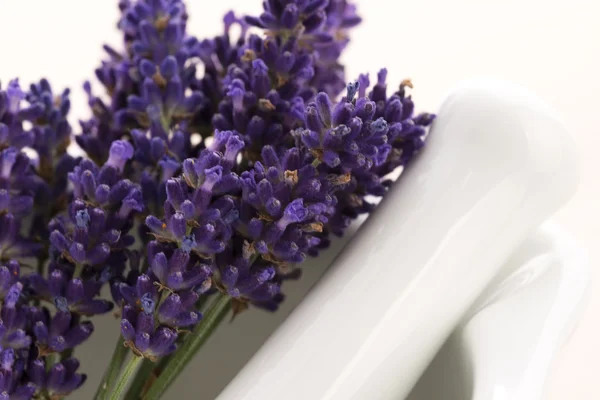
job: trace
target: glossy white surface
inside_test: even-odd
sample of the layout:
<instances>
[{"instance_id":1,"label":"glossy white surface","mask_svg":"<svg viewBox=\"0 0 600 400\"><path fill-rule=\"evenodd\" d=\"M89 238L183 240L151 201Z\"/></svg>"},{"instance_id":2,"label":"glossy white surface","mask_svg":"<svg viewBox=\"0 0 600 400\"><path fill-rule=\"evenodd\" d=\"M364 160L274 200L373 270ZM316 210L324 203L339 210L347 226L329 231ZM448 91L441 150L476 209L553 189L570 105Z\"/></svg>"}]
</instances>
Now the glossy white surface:
<instances>
[{"instance_id":1,"label":"glossy white surface","mask_svg":"<svg viewBox=\"0 0 600 400\"><path fill-rule=\"evenodd\" d=\"M569 198L575 188L577 175L573 142L553 111L527 91L504 82L482 79L466 82L450 94L441 107L427 149L405 174L341 254L326 275L223 392L218 400L310 399L344 400L401 398L407 394L466 311L498 272L506 257L545 219Z\"/></svg>"},{"instance_id":2,"label":"glossy white surface","mask_svg":"<svg viewBox=\"0 0 600 400\"><path fill-rule=\"evenodd\" d=\"M480 297L444 345L406 400L542 400L546 391L546 380L552 361L577 322L589 295L590 270L585 253L572 236L553 224L547 223L522 243L502 268L499 275Z\"/></svg>"}]
</instances>

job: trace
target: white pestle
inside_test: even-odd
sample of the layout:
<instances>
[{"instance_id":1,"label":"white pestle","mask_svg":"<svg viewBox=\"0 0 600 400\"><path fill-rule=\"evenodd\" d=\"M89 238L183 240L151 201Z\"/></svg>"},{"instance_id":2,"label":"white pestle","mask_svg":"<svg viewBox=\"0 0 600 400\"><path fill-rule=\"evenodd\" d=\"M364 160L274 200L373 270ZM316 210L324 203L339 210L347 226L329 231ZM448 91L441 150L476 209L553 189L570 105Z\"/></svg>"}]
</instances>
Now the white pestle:
<instances>
[{"instance_id":1,"label":"white pestle","mask_svg":"<svg viewBox=\"0 0 600 400\"><path fill-rule=\"evenodd\" d=\"M477 79L463 83L448 96L439 111L426 148L392 188L376 210L347 245L321 280L219 396L217 400L386 400L404 398L465 313L496 274L507 257L543 221L569 199L576 187L577 173L574 143L553 111L534 95L516 85L489 79Z\"/></svg>"},{"instance_id":2,"label":"white pestle","mask_svg":"<svg viewBox=\"0 0 600 400\"><path fill-rule=\"evenodd\" d=\"M541 400L546 398L546 380L551 369L553 360L581 317L590 294L590 270L586 254L574 237L554 223L546 221L536 232L529 236L507 260L494 280L478 299L437 354L406 400Z\"/></svg>"}]
</instances>

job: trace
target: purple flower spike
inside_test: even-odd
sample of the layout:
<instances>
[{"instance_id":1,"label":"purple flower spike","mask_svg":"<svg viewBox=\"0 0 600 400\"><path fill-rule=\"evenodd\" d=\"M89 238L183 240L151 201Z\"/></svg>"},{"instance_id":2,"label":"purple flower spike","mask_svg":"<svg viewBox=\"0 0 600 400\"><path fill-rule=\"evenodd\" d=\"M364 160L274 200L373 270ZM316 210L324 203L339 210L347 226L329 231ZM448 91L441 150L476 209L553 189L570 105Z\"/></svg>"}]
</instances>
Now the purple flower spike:
<instances>
[{"instance_id":1,"label":"purple flower spike","mask_svg":"<svg viewBox=\"0 0 600 400\"><path fill-rule=\"evenodd\" d=\"M80 323L75 323L70 312L66 311L57 311L55 315L51 317L49 311L44 308L32 308L30 312L30 316L33 326L33 332L36 339L36 342L43 352L59 352L76 347L88 339L94 329L92 323L88 321Z\"/></svg>"},{"instance_id":2,"label":"purple flower spike","mask_svg":"<svg viewBox=\"0 0 600 400\"><path fill-rule=\"evenodd\" d=\"M31 344L31 338L27 333L25 329L28 322L27 313L27 308L20 303L23 286L19 281L10 286L4 298L2 310L0 312L0 341L3 347L10 347L14 349L21 349L27 347Z\"/></svg>"},{"instance_id":3,"label":"purple flower spike","mask_svg":"<svg viewBox=\"0 0 600 400\"><path fill-rule=\"evenodd\" d=\"M129 142L121 140L113 142L110 149L109 158L105 164L113 167L119 170L119 171L123 171L126 162L133 157L133 153L134 151L133 147Z\"/></svg>"},{"instance_id":4,"label":"purple flower spike","mask_svg":"<svg viewBox=\"0 0 600 400\"><path fill-rule=\"evenodd\" d=\"M424 145L432 114L415 115L408 81L403 81L396 92L388 96L387 71L381 69L372 88L367 74L348 84L341 58L352 28L362 21L350 0L265 0L259 17L240 17L229 11L223 19L223 32L216 37L201 41L187 33L188 13L182 0L122 0L118 27L123 39L120 47L104 46L105 58L94 72L104 93L95 95L89 82L83 84L92 118L80 122L81 134L74 136L67 119L71 106L69 89L57 93L45 78L23 90L16 79L0 88L0 399L63 398L84 384L85 375L77 373L79 363L68 354L91 336L94 326L88 318L109 312L115 304L101 297L107 283L121 314L121 334L134 355L155 361L175 350L180 331L191 329L203 318L197 306L216 292L229 296L235 314L251 305L274 311L283 299L282 283L300 276L296 265L328 246L331 234L342 235L352 219L374 208L368 196L383 196L391 184L387 176L410 161ZM73 139L87 155L76 159L66 152ZM20 267L39 261L36 273ZM249 34L250 26L263 31Z\"/></svg>"},{"instance_id":5,"label":"purple flower spike","mask_svg":"<svg viewBox=\"0 0 600 400\"><path fill-rule=\"evenodd\" d=\"M9 291L14 284L16 284L18 279L20 279L20 267L19 263L13 260L9 260L4 266L0 266L0 298L3 299L8 295Z\"/></svg>"},{"instance_id":6,"label":"purple flower spike","mask_svg":"<svg viewBox=\"0 0 600 400\"><path fill-rule=\"evenodd\" d=\"M67 274L59 269L52 271L48 280L39 275L33 275L29 279L32 288L37 295L50 303L54 304L58 311L68 311L79 314L89 316L106 313L113 309L113 305L111 302L97 298L103 283L99 280L91 279L85 281L79 278L68 279Z\"/></svg>"},{"instance_id":7,"label":"purple flower spike","mask_svg":"<svg viewBox=\"0 0 600 400\"><path fill-rule=\"evenodd\" d=\"M347 92L346 101L353 101L355 96L359 90L360 88L360 81L356 81L348 83L347 88Z\"/></svg>"},{"instance_id":8,"label":"purple flower spike","mask_svg":"<svg viewBox=\"0 0 600 400\"><path fill-rule=\"evenodd\" d=\"M70 262L78 264L86 264L94 266L101 264L107 260L110 255L111 247L117 248L129 238L116 229L112 229L106 218L106 214L101 208L88 209L83 202L77 201L71 204L70 218L64 217L55 218L48 226L51 230L50 241L54 248L62 253ZM114 220L116 227L120 228L122 223L120 218Z\"/></svg>"},{"instance_id":9,"label":"purple flower spike","mask_svg":"<svg viewBox=\"0 0 600 400\"><path fill-rule=\"evenodd\" d=\"M18 80L16 79L9 82L5 91L0 89L0 143L3 148L12 146L18 149L31 145L34 140L34 134L30 131L26 131L23 127L22 120L32 120L42 113L37 107L23 107L26 94L21 90Z\"/></svg>"},{"instance_id":10,"label":"purple flower spike","mask_svg":"<svg viewBox=\"0 0 600 400\"><path fill-rule=\"evenodd\" d=\"M327 97L324 93L319 94L316 101L307 107L307 118L310 130L299 130L297 134L307 148L311 152L318 162L322 162L333 168L341 166L344 173L359 170L368 170L375 166L381 166L386 160L393 147L389 143L388 133L389 129L388 121L383 117L375 118L376 104L367 98L359 98L354 105L352 101L359 87L359 82L348 84L348 94L345 101L338 104L333 110ZM401 114L387 112L386 115L392 123L401 118ZM401 111L401 105L399 101L392 102L389 109L393 108Z\"/></svg>"},{"instance_id":11,"label":"purple flower spike","mask_svg":"<svg viewBox=\"0 0 600 400\"><path fill-rule=\"evenodd\" d=\"M185 292L190 294L183 298L177 294L170 294L161 305L158 311L158 319L161 324L171 326L182 327L194 325L200 321L202 314L195 311L186 311L192 308L199 297L195 292Z\"/></svg>"},{"instance_id":12,"label":"purple flower spike","mask_svg":"<svg viewBox=\"0 0 600 400\"><path fill-rule=\"evenodd\" d=\"M281 286L282 277L277 275L275 268L267 263L261 262L256 262L253 264L246 258L242 256L234 259L222 259L222 261L229 260L232 264L223 264L219 269L220 282L227 292L233 299L241 304L245 304L249 302L259 307L271 310L275 310L283 299L280 286Z\"/></svg>"},{"instance_id":13,"label":"purple flower spike","mask_svg":"<svg viewBox=\"0 0 600 400\"><path fill-rule=\"evenodd\" d=\"M182 241L180 247L184 252L189 254L196 246L197 245L194 234L190 235L188 235L184 236Z\"/></svg>"},{"instance_id":14,"label":"purple flower spike","mask_svg":"<svg viewBox=\"0 0 600 400\"><path fill-rule=\"evenodd\" d=\"M42 359L36 359L31 362L28 369L32 382L38 390L47 392L51 398L62 398L69 395L83 385L87 377L85 374L76 373L79 367L79 361L74 358L69 358L55 364L47 372Z\"/></svg>"},{"instance_id":15,"label":"purple flower spike","mask_svg":"<svg viewBox=\"0 0 600 400\"><path fill-rule=\"evenodd\" d=\"M0 215L0 225L2 228L0 231L0 253L4 259L17 259L30 257L37 254L40 250L40 244L24 238L20 233L21 227L20 221L13 214L7 213L9 214Z\"/></svg>"},{"instance_id":16,"label":"purple flower spike","mask_svg":"<svg viewBox=\"0 0 600 400\"><path fill-rule=\"evenodd\" d=\"M383 196L391 183L385 176L410 161L424 143L427 127L434 118L428 114L414 116L414 106L406 88L413 86L406 80L392 96L387 96L386 71L382 69L372 89L367 74L348 84L340 58L348 43L350 30L362 21L349 0L269 0L264 2L260 17L239 18L231 11L224 16L222 34L201 42L186 32L188 16L182 0L121 1L119 28L123 37L122 51L105 46L106 58L95 72L106 93L95 97L88 82L84 86L93 117L81 123L83 133L75 139L91 158L77 161L68 176L73 189L56 214L53 208L43 215L54 215L49 225L49 276L29 275L24 289L54 312L44 311L33 337L46 352L69 347L85 336L79 316L106 313L112 305L98 298L103 284L109 282L114 301L122 308L121 333L134 354L154 360L173 351L180 330L195 326L202 316L195 307L200 298L219 291L230 296L236 313L250 304L274 311L282 300L281 283L298 276L297 265L329 244L330 234L342 234L353 218L374 208L367 196ZM27 214L40 197L37 182L19 186L13 180L4 185L1 177L24 176L28 168L18 167L16 138L28 138L13 123L14 115L49 115L49 110L68 111L68 92L52 107L46 100L49 86L41 82L36 106L27 108L16 85L6 92L6 103L0 102L0 142L11 142L0 169L0 215L12 230L0 233L0 255L30 256L34 250L20 237L18 216ZM0 268L0 290L9 301L12 288L18 282ZM198 59L203 65L203 75L196 72ZM240 35L233 35L233 25L240 26ZM249 35L250 26L264 31ZM334 101L346 88L346 94L339 103ZM139 229L135 238L130 232L134 226Z\"/></svg>"},{"instance_id":17,"label":"purple flower spike","mask_svg":"<svg viewBox=\"0 0 600 400\"><path fill-rule=\"evenodd\" d=\"M9 348L0 351L0 399L5 400L17 399L20 400L26 400L31 399L36 390L36 385L32 382L23 379L24 368L23 361L17 357L14 350Z\"/></svg>"},{"instance_id":18,"label":"purple flower spike","mask_svg":"<svg viewBox=\"0 0 600 400\"><path fill-rule=\"evenodd\" d=\"M49 185L44 190L47 196L60 196L68 188L65 173L74 165L75 159L65 152L71 140L72 129L67 119L71 106L69 95L71 90L67 89L58 94L53 92L50 84L45 78L36 83L31 85L29 91L26 95L26 100L30 105L20 113L27 114L27 118L33 125L31 131L33 142L30 146L38 153L38 169L39 173Z\"/></svg>"},{"instance_id":19,"label":"purple flower spike","mask_svg":"<svg viewBox=\"0 0 600 400\"><path fill-rule=\"evenodd\" d=\"M150 343L149 352L152 357L156 358L161 357L174 351L176 347L175 342L177 338L178 334L174 330L167 327L159 327L154 334L151 339Z\"/></svg>"},{"instance_id":20,"label":"purple flower spike","mask_svg":"<svg viewBox=\"0 0 600 400\"><path fill-rule=\"evenodd\" d=\"M145 208L141 187L122 177L124 164L132 155L133 148L128 142L116 142L112 149L110 161L100 168L94 163L88 160L81 161L69 175L69 179L74 185L74 198L68 209L68 214L59 216L52 220L49 225L51 243L54 249L62 255L65 261L71 264L82 265L85 273L92 275L101 271L102 264L110 260L113 269L123 268L126 260L124 249L133 242L133 237L127 234L132 227L131 215ZM83 314L104 312L109 309L107 305L97 302L90 303L87 301L77 310ZM87 295L88 301L97 294Z\"/></svg>"},{"instance_id":21,"label":"purple flower spike","mask_svg":"<svg viewBox=\"0 0 600 400\"><path fill-rule=\"evenodd\" d=\"M286 262L301 262L312 247L319 243L313 239L315 234L321 231L324 223L328 221L328 215L333 213L336 199L330 195L336 182L331 180L330 176L320 174L314 166L303 164L301 160L305 158L298 149L294 148L287 151L279 158L272 147L265 147L262 152L262 158L265 164L257 161L253 171L242 173L242 195L243 203L241 207L244 216L243 223L254 242L254 249L261 252ZM260 215L268 215L267 223L261 221ZM257 215L243 210L254 210ZM302 197L294 198L301 193Z\"/></svg>"},{"instance_id":22,"label":"purple flower spike","mask_svg":"<svg viewBox=\"0 0 600 400\"><path fill-rule=\"evenodd\" d=\"M211 271L209 267L195 262L191 262L189 253L182 249L178 249L173 252L169 260L163 252L156 254L151 262L151 268L154 275L163 287L167 287L175 291L189 290L202 285L206 282L210 282Z\"/></svg>"},{"instance_id":23,"label":"purple flower spike","mask_svg":"<svg viewBox=\"0 0 600 400\"><path fill-rule=\"evenodd\" d=\"M284 212L283 216L277 223L277 227L283 231L289 224L303 222L308 217L309 213L308 209L303 205L303 199L299 198L291 202L286 208Z\"/></svg>"},{"instance_id":24,"label":"purple flower spike","mask_svg":"<svg viewBox=\"0 0 600 400\"><path fill-rule=\"evenodd\" d=\"M324 10L328 2L327 0L316 0L311 2L303 1L298 1L289 2L277 0L263 3L264 11L260 18L246 17L246 22L250 25L260 28L265 28L274 32L283 31L299 30L297 26L300 22L304 28L299 31L309 33L313 33L323 25L326 16Z\"/></svg>"},{"instance_id":25,"label":"purple flower spike","mask_svg":"<svg viewBox=\"0 0 600 400\"><path fill-rule=\"evenodd\" d=\"M29 158L23 153L12 147L0 151L0 211L6 213L19 217L24 216L30 213L32 209L36 190L43 183L32 172Z\"/></svg>"},{"instance_id":26,"label":"purple flower spike","mask_svg":"<svg viewBox=\"0 0 600 400\"><path fill-rule=\"evenodd\" d=\"M168 273L167 259L162 252L154 256L153 272L163 277L163 281L156 280L156 275L140 275L137 279L135 286L122 284L120 289L126 304L123 309L123 315L121 323L121 331L128 345L136 355L155 360L175 350L175 341L177 337L177 329L194 325L200 320L201 314L193 310L199 297L194 291L185 290L178 293L172 293L159 302L158 291L167 290L176 290L162 283L168 281ZM172 274L182 274L187 255L176 252L169 263L173 270Z\"/></svg>"},{"instance_id":27,"label":"purple flower spike","mask_svg":"<svg viewBox=\"0 0 600 400\"><path fill-rule=\"evenodd\" d=\"M91 219L89 213L87 209L81 209L76 212L76 216L75 221L77 227L81 229L87 229L89 225Z\"/></svg>"}]
</instances>

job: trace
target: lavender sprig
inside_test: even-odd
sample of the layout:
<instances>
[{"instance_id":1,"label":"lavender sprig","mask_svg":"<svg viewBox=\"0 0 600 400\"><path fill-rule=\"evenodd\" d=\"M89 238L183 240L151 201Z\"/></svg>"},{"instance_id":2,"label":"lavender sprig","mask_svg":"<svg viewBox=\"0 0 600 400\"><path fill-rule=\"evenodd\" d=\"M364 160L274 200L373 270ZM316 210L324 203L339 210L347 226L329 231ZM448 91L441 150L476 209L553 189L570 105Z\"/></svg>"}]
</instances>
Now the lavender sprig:
<instances>
[{"instance_id":1,"label":"lavender sprig","mask_svg":"<svg viewBox=\"0 0 600 400\"><path fill-rule=\"evenodd\" d=\"M175 243L180 249L194 250L199 237L188 234L211 213L209 205L222 199L232 199L236 214L228 207L225 221L231 224L233 234L226 245L198 251L198 255L212 261L214 287L224 296L231 298L234 312L240 312L250 304L272 310L283 300L281 285L284 280L296 276L296 265L328 245L331 234L341 235L352 219L373 209L366 196L383 196L390 184L387 175L410 161L424 143L427 128L434 118L428 114L413 116L414 106L405 89L413 85L406 80L391 97L386 96L385 69L378 74L378 82L367 95L369 84L366 74L346 86L343 77L343 67L335 65L346 43L346 30L361 22L353 6L344 1L284 2L274 1L265 2L265 12L259 17L246 17L245 23L266 30L266 39L251 34L246 41L238 40L238 57L229 57L229 68L220 68L222 79L215 82L215 60L208 61L211 90L221 87L217 112L211 119L216 132L197 160L184 162L184 181L175 181L167 188L166 219L151 217L146 223L165 242ZM188 339L147 393L149 399L159 398L199 347L194 339ZM244 140L240 161L221 167L220 160L227 155L226 141L238 135ZM347 96L336 104L332 98L347 86ZM200 335L209 328L204 321L197 325L193 334ZM232 179L225 192L219 192L222 177ZM220 48L230 48L231 42L218 41ZM175 204L176 213L169 213L170 204ZM203 184L213 190L198 190ZM223 52L218 60L226 59Z\"/></svg>"},{"instance_id":2,"label":"lavender sprig","mask_svg":"<svg viewBox=\"0 0 600 400\"><path fill-rule=\"evenodd\" d=\"M51 251L41 240L46 230L45 226L50 218L64 207L63 199L66 195L66 173L74 159L65 153L71 130L66 118L69 107L68 90L55 99L47 80L32 85L29 92L22 91L16 79L9 83L6 91L0 91L0 134L3 149L0 154L0 197L1 217L0 254L3 264L0 268L0 289L3 309L0 314L0 335L2 339L0 374L2 378L2 390L0 397L8 399L51 398L63 398L84 383L86 376L76 372L79 364L76 359L68 357L72 349L87 339L93 330L92 324L81 317L96 306L78 280L67 284L62 275L55 275L47 281L44 275L60 268L58 259L47 264L46 257ZM21 275L22 265L38 259L38 272ZM33 159L20 150L28 146L36 153ZM56 362L54 357L60 353L64 361ZM26 128L26 121L32 127Z\"/></svg>"},{"instance_id":3,"label":"lavender sprig","mask_svg":"<svg viewBox=\"0 0 600 400\"><path fill-rule=\"evenodd\" d=\"M74 134L67 117L70 108L69 91L55 92L45 78L23 90L15 79L0 91L0 336L0 399L59 399L71 393L86 381L72 352L94 332L91 318L116 308L122 323L115 354L95 398L121 398L132 379L132 389L152 400L160 397L231 309L234 316L251 306L274 312L284 299L284 281L299 277L301 263L328 246L332 235L342 235L354 218L375 208L369 196L383 197L392 183L390 176L411 161L425 143L432 114L415 114L408 79L389 95L384 68L371 88L368 74L348 83L340 58L349 43L350 30L361 22L354 4L346 0L267 0L262 15L240 17L231 12L225 14L223 34L202 41L187 33L188 14L182 0L120 0L122 48L104 47L107 57L94 72L106 93L94 95L90 83L83 84L93 116L81 122L75 140L88 156L79 160L66 153ZM135 371L152 371L152 363L160 360L161 368L154 368L155 383L143 387L146 378ZM99 295L108 284L113 301ZM22 273L31 262L37 262L36 272ZM134 353L119 377L128 350ZM238 37L231 36L234 24L241 28ZM198 76L197 63L203 63L204 75ZM250 27L262 30L261 34L249 34Z\"/></svg>"}]
</instances>

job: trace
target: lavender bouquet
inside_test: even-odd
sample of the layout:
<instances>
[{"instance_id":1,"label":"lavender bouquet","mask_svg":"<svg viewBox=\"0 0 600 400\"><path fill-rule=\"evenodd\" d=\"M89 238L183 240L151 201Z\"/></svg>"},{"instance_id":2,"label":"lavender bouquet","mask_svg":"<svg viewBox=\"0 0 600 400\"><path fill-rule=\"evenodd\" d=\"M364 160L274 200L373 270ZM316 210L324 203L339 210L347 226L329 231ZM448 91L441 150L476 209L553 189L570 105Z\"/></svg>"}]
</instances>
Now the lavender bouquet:
<instances>
[{"instance_id":1,"label":"lavender bouquet","mask_svg":"<svg viewBox=\"0 0 600 400\"><path fill-rule=\"evenodd\" d=\"M121 0L119 28L123 36L122 49L105 46L106 58L94 72L105 91L97 96L85 82L92 117L74 129L66 119L70 106L68 89L56 95L45 78L24 90L15 78L0 91L0 399L61 399L75 392L86 380L73 351L94 333L93 317L113 311L121 321L113 355L95 399L159 399L221 321L252 306L275 312L283 298L282 283L299 276L298 265L328 246L332 235L341 236L354 218L375 208L371 196L382 197L392 183L390 174L407 164L424 144L427 129L434 117L430 114L414 115L414 105L408 92L412 82L403 80L396 91L388 95L385 68L379 72L372 88L368 74L348 83L338 58L349 43L349 30L361 22L354 5L345 0L265 0L260 17L225 14L222 35L201 41L186 31L187 12L181 0ZM84 158L74 157L67 150L73 141L87 154ZM234 24L241 34L231 37ZM196 72L201 63L205 73Z\"/></svg>"}]
</instances>

